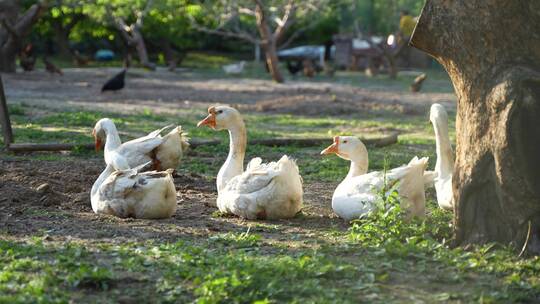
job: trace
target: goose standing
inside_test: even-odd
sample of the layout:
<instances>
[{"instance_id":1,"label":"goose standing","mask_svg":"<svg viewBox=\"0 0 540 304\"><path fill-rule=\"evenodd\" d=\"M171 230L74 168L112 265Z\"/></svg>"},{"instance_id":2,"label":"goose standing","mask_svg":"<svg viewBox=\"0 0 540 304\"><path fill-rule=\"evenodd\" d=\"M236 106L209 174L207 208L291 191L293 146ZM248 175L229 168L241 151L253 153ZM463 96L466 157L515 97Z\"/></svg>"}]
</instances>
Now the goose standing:
<instances>
[{"instance_id":1,"label":"goose standing","mask_svg":"<svg viewBox=\"0 0 540 304\"><path fill-rule=\"evenodd\" d=\"M113 164L107 164L105 169L94 183L91 190L91 202L92 210L96 213L113 215L122 218L130 217L148 219L170 218L176 211L176 192L171 173L171 169L161 172L154 171L141 173L139 171L144 165L134 169L116 170L115 166L128 162L117 155L113 159Z\"/></svg>"},{"instance_id":2,"label":"goose standing","mask_svg":"<svg viewBox=\"0 0 540 304\"><path fill-rule=\"evenodd\" d=\"M151 161L155 170L176 169L189 145L188 139L183 132L180 126L174 127L172 125L153 131L146 136L129 141L122 144L116 127L113 121L108 118L103 118L97 122L93 130L92 134L95 140L96 151L100 149L105 140L105 159L107 163L111 163L106 159L116 154L123 156L128 165L118 169L126 169L136 167ZM164 131L173 128L166 136L160 136Z\"/></svg>"},{"instance_id":3,"label":"goose standing","mask_svg":"<svg viewBox=\"0 0 540 304\"><path fill-rule=\"evenodd\" d=\"M253 158L249 163L245 172L243 165L247 141L246 127L240 113L236 110L227 106L217 106L208 108L208 116L198 123L198 127L205 125L215 130L228 129L230 138L230 145L228 157L220 169L217 178L217 185L218 193L217 206L221 212L234 214L247 219L268 219L289 218L294 216L301 210L303 198L302 180L296 163L285 154L279 161L263 164L261 158Z\"/></svg>"},{"instance_id":4,"label":"goose standing","mask_svg":"<svg viewBox=\"0 0 540 304\"><path fill-rule=\"evenodd\" d=\"M446 110L442 105L436 103L431 106L430 113L430 121L432 122L435 134L436 144L436 152L437 158L435 168L436 177L434 182L437 198L437 202L440 208L448 210L452 210L454 205L452 186L452 181L454 162L454 157L449 137L448 128L448 118Z\"/></svg>"},{"instance_id":5,"label":"goose standing","mask_svg":"<svg viewBox=\"0 0 540 304\"><path fill-rule=\"evenodd\" d=\"M375 172L367 173L368 167L368 153L366 147L358 138L351 136L335 136L334 143L321 152L321 154L335 154L340 157L351 162L348 174L335 190L332 199L332 208L337 215L346 220L353 220L375 208L375 203L378 198L378 191L387 183L391 184L399 182L398 193L401 199L402 206L409 212L409 216L424 217L425 211L424 171L427 165L428 158L419 159L415 157L406 165L384 172Z\"/></svg>"}]
</instances>

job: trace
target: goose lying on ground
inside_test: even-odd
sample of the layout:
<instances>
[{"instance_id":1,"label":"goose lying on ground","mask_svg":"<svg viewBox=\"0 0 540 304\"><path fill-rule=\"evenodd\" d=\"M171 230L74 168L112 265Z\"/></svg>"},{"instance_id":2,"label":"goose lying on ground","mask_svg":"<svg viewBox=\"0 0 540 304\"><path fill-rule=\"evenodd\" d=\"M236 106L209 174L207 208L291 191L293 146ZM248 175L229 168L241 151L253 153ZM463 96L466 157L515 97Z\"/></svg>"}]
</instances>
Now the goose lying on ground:
<instances>
[{"instance_id":1,"label":"goose lying on ground","mask_svg":"<svg viewBox=\"0 0 540 304\"><path fill-rule=\"evenodd\" d=\"M332 145L323 150L320 154L335 154L344 159L352 162L348 174L335 190L332 199L332 208L337 215L346 220L353 220L375 208L375 203L378 198L378 193L385 183L392 184L399 182L397 190L404 210L408 211L409 216L424 217L425 211L424 172L429 158L419 158L415 157L406 165L384 172L375 172L367 173L368 167L368 153L366 147L358 138L351 136L336 136Z\"/></svg>"},{"instance_id":2,"label":"goose lying on ground","mask_svg":"<svg viewBox=\"0 0 540 304\"><path fill-rule=\"evenodd\" d=\"M122 144L114 122L108 118L103 118L96 123L92 133L95 139L96 151L101 148L103 141L105 141L105 158L107 163L107 157L116 153L122 156L127 160L128 166L120 169L124 169L136 167L151 161L155 170L176 169L189 145L188 139L182 131L180 126L175 127L172 125L153 131L146 136L129 141ZM172 129L167 135L161 136L162 132Z\"/></svg>"},{"instance_id":3,"label":"goose lying on ground","mask_svg":"<svg viewBox=\"0 0 540 304\"><path fill-rule=\"evenodd\" d=\"M216 130L228 129L230 137L230 147L228 156L217 176L217 185L218 193L217 206L221 212L234 214L247 219L268 219L289 218L294 216L301 210L303 199L302 179L295 161L284 155L279 161L263 164L261 158L255 158L251 160L244 172L243 165L247 141L247 136L244 122L239 112L228 106L209 107L207 117L198 123L198 126L206 125Z\"/></svg>"},{"instance_id":4,"label":"goose lying on ground","mask_svg":"<svg viewBox=\"0 0 540 304\"><path fill-rule=\"evenodd\" d=\"M234 75L240 74L242 73L246 63L245 61L240 61L240 62L232 64L222 66L223 71L227 74Z\"/></svg>"},{"instance_id":5,"label":"goose lying on ground","mask_svg":"<svg viewBox=\"0 0 540 304\"><path fill-rule=\"evenodd\" d=\"M113 167L122 163L127 163L127 161L119 159L117 155L112 164L108 164L93 185L91 191L91 200L92 210L96 213L113 215L122 218L130 217L148 219L155 219L171 217L175 213L177 204L175 187L173 181L171 169L163 172L152 171L150 172L139 172L144 165L134 169L117 170Z\"/></svg>"}]
</instances>

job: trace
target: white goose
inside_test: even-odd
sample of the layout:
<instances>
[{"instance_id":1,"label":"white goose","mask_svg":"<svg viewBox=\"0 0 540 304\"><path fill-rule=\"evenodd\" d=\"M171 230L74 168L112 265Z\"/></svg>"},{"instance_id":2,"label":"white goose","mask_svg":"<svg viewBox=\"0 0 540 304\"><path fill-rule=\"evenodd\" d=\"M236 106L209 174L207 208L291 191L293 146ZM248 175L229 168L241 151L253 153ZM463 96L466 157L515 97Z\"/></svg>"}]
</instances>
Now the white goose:
<instances>
[{"instance_id":1,"label":"white goose","mask_svg":"<svg viewBox=\"0 0 540 304\"><path fill-rule=\"evenodd\" d=\"M162 172L155 171L142 173L138 172L142 166L134 169L116 170L112 164L108 164L93 185L91 191L91 202L92 208L95 213L113 215L122 218L130 217L148 219L170 218L176 211L176 193L175 188L171 174L172 169ZM125 163L128 161L115 158L112 163Z\"/></svg>"},{"instance_id":2,"label":"white goose","mask_svg":"<svg viewBox=\"0 0 540 304\"><path fill-rule=\"evenodd\" d=\"M217 185L218 193L217 206L221 212L234 214L247 219L267 219L290 218L297 214L302 207L303 197L302 180L296 163L285 155L279 161L263 164L260 158L253 158L248 165L246 171L243 170L243 165L247 141L247 136L244 122L239 112L228 106L209 107L207 117L198 123L198 126L206 125L216 130L228 129L230 137L230 147L228 156L217 176Z\"/></svg>"},{"instance_id":3,"label":"white goose","mask_svg":"<svg viewBox=\"0 0 540 304\"><path fill-rule=\"evenodd\" d=\"M136 167L151 161L155 170L176 169L189 145L188 140L180 126L173 128L169 133L162 137L161 133L173 127L172 125L153 131L146 136L129 141L122 144L115 125L111 119L107 118L103 118L96 123L92 133L95 139L95 146L98 151L101 147L104 140L105 142L105 160L116 153L124 157L127 161L127 165L117 169L124 169Z\"/></svg>"},{"instance_id":4,"label":"white goose","mask_svg":"<svg viewBox=\"0 0 540 304\"><path fill-rule=\"evenodd\" d=\"M399 181L398 191L404 210L408 211L409 216L423 217L425 212L424 171L427 165L428 158L419 159L415 157L406 165L387 171L385 176L385 172L375 172L367 173L368 167L368 153L366 147L358 138L351 136L336 136L332 145L323 150L321 154L335 154L344 159L351 161L350 169L348 174L335 190L332 200L332 208L337 215L346 220L353 220L375 208L374 204L378 196L377 192L384 186L385 178L387 183L392 184Z\"/></svg>"},{"instance_id":5,"label":"white goose","mask_svg":"<svg viewBox=\"0 0 540 304\"><path fill-rule=\"evenodd\" d=\"M452 186L452 181L454 162L454 157L449 137L448 128L448 118L446 110L442 105L436 103L431 106L430 113L430 121L432 122L435 134L436 144L436 152L437 158L435 168L436 177L434 182L437 198L437 202L440 208L448 210L453 210L454 204Z\"/></svg>"}]
</instances>

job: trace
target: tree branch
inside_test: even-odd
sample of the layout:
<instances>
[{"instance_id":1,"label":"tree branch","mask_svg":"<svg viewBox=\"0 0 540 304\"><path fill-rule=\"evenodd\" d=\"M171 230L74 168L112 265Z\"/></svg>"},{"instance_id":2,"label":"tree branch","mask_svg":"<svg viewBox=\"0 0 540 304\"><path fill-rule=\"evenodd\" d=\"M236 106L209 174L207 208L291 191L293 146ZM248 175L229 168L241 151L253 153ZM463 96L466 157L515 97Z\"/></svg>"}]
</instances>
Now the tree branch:
<instances>
[{"instance_id":1,"label":"tree branch","mask_svg":"<svg viewBox=\"0 0 540 304\"><path fill-rule=\"evenodd\" d=\"M244 40L254 44L260 43L260 40L256 38L245 32L235 32L223 30L215 29L211 29L201 26L197 24L192 24L192 25L196 30L207 33L212 34L219 35L225 37L235 38Z\"/></svg>"},{"instance_id":2,"label":"tree branch","mask_svg":"<svg viewBox=\"0 0 540 304\"><path fill-rule=\"evenodd\" d=\"M40 16L46 9L48 4L47 0L43 0L33 5L26 11L24 15L19 18L14 26L14 29L20 37L26 35L33 25L39 18Z\"/></svg>"},{"instance_id":3,"label":"tree branch","mask_svg":"<svg viewBox=\"0 0 540 304\"><path fill-rule=\"evenodd\" d=\"M255 37L247 32L241 31L238 27L236 31L231 31L219 29L224 26L224 24L215 29L211 29L203 26L197 23L191 15L190 17L190 22L192 27L198 31L225 37L235 38L247 41L253 44L257 44L261 41Z\"/></svg>"},{"instance_id":4,"label":"tree branch","mask_svg":"<svg viewBox=\"0 0 540 304\"><path fill-rule=\"evenodd\" d=\"M278 42L279 46L278 49L282 49L286 48L296 39L302 34L308 30L312 28L316 25L316 22L311 22L310 24L301 28L297 30L291 35L290 35L286 41L280 44L279 45L279 40Z\"/></svg>"},{"instance_id":5,"label":"tree branch","mask_svg":"<svg viewBox=\"0 0 540 304\"><path fill-rule=\"evenodd\" d=\"M135 27L140 28L138 29L142 28L143 24L143 20L150 10L153 4L153 0L148 0L144 9L142 12L138 12L137 15L137 19L135 23Z\"/></svg>"},{"instance_id":6,"label":"tree branch","mask_svg":"<svg viewBox=\"0 0 540 304\"><path fill-rule=\"evenodd\" d=\"M281 19L277 18L276 17L278 25L278 26L274 32L274 36L276 41L280 40L284 33L288 28L294 21L294 16L296 11L296 7L293 1L294 0L289 0L286 6L285 7L285 11L283 16ZM261 0L256 0L259 1Z\"/></svg>"},{"instance_id":7,"label":"tree branch","mask_svg":"<svg viewBox=\"0 0 540 304\"><path fill-rule=\"evenodd\" d=\"M255 16L255 12L253 10L246 8L239 8L238 11L239 13L251 16Z\"/></svg>"}]
</instances>

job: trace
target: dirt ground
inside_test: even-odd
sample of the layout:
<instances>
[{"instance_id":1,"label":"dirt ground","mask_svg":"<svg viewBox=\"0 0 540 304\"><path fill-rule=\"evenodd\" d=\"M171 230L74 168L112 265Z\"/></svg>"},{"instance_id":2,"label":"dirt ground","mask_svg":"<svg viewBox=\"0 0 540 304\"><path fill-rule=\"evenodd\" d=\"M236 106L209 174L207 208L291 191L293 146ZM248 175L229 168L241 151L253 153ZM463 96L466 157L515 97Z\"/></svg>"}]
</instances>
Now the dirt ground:
<instances>
[{"instance_id":1,"label":"dirt ground","mask_svg":"<svg viewBox=\"0 0 540 304\"><path fill-rule=\"evenodd\" d=\"M172 241L179 237L190 236L196 238L231 231L242 232L256 223L232 217L215 216L216 180L208 180L196 174L178 175L174 179L177 192L178 210L173 218L164 220L121 219L110 216L94 214L91 209L89 189L103 168L102 159L90 159L83 162L71 160L65 162L33 160L0 160L0 228L8 235L22 238L26 236L46 234L48 238L60 241L73 238L89 241L104 241L121 242L132 239L158 239ZM282 232L308 236L319 228L331 226L346 229L347 225L333 214L329 204L335 183L312 183L305 186L305 206L301 214L295 219L276 221L286 227L285 231L265 236L279 241Z\"/></svg>"},{"instance_id":2,"label":"dirt ground","mask_svg":"<svg viewBox=\"0 0 540 304\"><path fill-rule=\"evenodd\" d=\"M161 111L171 113L178 109L191 109L206 108L217 103L234 105L243 111L252 111L308 115L337 115L368 110L390 110L408 114L424 113L427 107L434 102L442 103L450 107L455 107L455 95L451 93L412 93L380 87L366 88L331 82L312 82L299 79L280 84L265 80L234 78L209 79L195 75L188 71L169 72L165 70L150 72L138 69L130 70L127 75L125 89L117 93L100 94L101 87L106 79L119 72L119 68L104 68L100 69L66 69L63 76L50 76L47 72L40 71L3 76L4 83L8 100L59 108L79 106L87 109L128 112L146 107L151 108L157 112ZM442 81L432 80L436 83Z\"/></svg>"},{"instance_id":3,"label":"dirt ground","mask_svg":"<svg viewBox=\"0 0 540 304\"><path fill-rule=\"evenodd\" d=\"M344 114L365 109L390 109L405 113L424 111L433 102L453 104L455 96L448 93L426 93L414 94L406 92L365 89L342 84L306 82L301 80L279 84L264 80L238 79L208 79L193 77L187 70L174 73L163 71L153 73L141 70L132 70L128 73L126 88L120 92L100 94L101 83L106 79L120 70L119 69L66 69L63 77L50 75L40 71L2 76L8 101L43 106L49 108L83 107L88 110L102 110L128 113L150 107L156 112L163 111L174 113L175 109L201 109L216 103L234 104L243 110L310 115L329 115ZM205 237L209 234L231 231L245 231L247 227L256 224L236 218L216 216L214 206L216 197L215 182L194 173L175 177L178 199L178 210L172 219L153 221L117 218L95 214L91 211L89 192L92 184L103 168L103 159L93 158L82 161L68 160L63 162L38 160L18 160L0 157L0 228L9 234L21 238L41 233L58 240L73 238L92 240L107 238L112 242L121 242L127 239L174 239L180 236ZM305 185L305 206L300 216L292 220L280 221L286 229L265 237L278 240L291 233L311 236L322 227L333 227L346 230L347 225L333 214L330 205L332 193L338 183L310 183Z\"/></svg>"}]
</instances>

